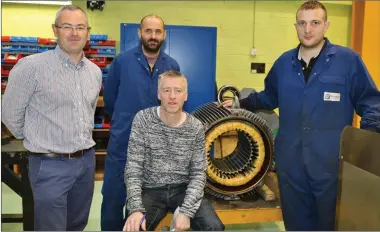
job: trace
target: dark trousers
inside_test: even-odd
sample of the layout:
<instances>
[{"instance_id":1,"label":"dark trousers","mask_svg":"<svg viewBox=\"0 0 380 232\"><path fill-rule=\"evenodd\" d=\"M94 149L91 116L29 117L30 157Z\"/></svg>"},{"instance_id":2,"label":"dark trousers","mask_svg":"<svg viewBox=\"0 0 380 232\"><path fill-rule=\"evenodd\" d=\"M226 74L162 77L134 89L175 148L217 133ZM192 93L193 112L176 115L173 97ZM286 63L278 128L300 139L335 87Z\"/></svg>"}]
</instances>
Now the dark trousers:
<instances>
[{"instance_id":1,"label":"dark trousers","mask_svg":"<svg viewBox=\"0 0 380 232\"><path fill-rule=\"evenodd\" d=\"M125 163L119 162L113 162L106 158L105 168L104 173L104 180L102 188L102 195L103 197L101 207L101 231L122 231L125 223L125 215L127 215L125 204L126 200L126 189L124 181L124 173Z\"/></svg>"},{"instance_id":2,"label":"dark trousers","mask_svg":"<svg viewBox=\"0 0 380 232\"><path fill-rule=\"evenodd\" d=\"M327 179L323 181L312 180L305 175L300 175L296 180L280 172L278 173L282 211L285 228L288 231L330 231L334 230L336 206L337 190L338 183L336 178Z\"/></svg>"},{"instance_id":3,"label":"dark trousers","mask_svg":"<svg viewBox=\"0 0 380 232\"><path fill-rule=\"evenodd\" d=\"M169 185L169 186L157 188L143 188L142 199L146 212L146 231L152 231L156 228L159 223L167 213L169 211L174 212L178 206L181 206L183 202L186 193L185 193L187 186L185 185L181 185L177 186ZM195 218L190 219L190 225L192 230L199 231L223 231L225 227L218 217L209 200L204 197L199 208L194 217Z\"/></svg>"},{"instance_id":4,"label":"dark trousers","mask_svg":"<svg viewBox=\"0 0 380 232\"><path fill-rule=\"evenodd\" d=\"M40 156L29 155L29 175L34 201L34 230L39 231L80 231L84 229L87 224L94 190L95 164L95 150L90 148L82 157L74 158L51 158Z\"/></svg>"}]
</instances>

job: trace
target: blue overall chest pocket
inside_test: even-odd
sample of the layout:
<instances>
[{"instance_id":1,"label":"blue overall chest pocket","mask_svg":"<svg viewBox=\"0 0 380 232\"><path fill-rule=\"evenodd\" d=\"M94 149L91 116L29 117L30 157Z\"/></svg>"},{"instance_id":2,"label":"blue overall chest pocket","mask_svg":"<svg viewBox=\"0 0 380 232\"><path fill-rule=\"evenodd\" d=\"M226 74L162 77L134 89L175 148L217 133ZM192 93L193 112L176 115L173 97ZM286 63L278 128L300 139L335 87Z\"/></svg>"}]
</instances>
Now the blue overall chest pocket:
<instances>
[{"instance_id":1,"label":"blue overall chest pocket","mask_svg":"<svg viewBox=\"0 0 380 232\"><path fill-rule=\"evenodd\" d=\"M319 116L317 120L317 125L322 129L334 129L341 128L345 122L344 118L346 117L347 113L347 107L349 106L348 95L346 88L346 80L345 76L334 76L322 75L319 77L318 90L318 98L317 105Z\"/></svg>"},{"instance_id":2,"label":"blue overall chest pocket","mask_svg":"<svg viewBox=\"0 0 380 232\"><path fill-rule=\"evenodd\" d=\"M344 94L345 90L346 80L344 76L337 76L321 75L319 78L319 87L322 91L323 92L332 92L337 93Z\"/></svg>"},{"instance_id":3,"label":"blue overall chest pocket","mask_svg":"<svg viewBox=\"0 0 380 232\"><path fill-rule=\"evenodd\" d=\"M345 78L342 76L332 76L326 75L322 75L319 77L319 81L325 84L329 84L344 85L345 83Z\"/></svg>"}]
</instances>

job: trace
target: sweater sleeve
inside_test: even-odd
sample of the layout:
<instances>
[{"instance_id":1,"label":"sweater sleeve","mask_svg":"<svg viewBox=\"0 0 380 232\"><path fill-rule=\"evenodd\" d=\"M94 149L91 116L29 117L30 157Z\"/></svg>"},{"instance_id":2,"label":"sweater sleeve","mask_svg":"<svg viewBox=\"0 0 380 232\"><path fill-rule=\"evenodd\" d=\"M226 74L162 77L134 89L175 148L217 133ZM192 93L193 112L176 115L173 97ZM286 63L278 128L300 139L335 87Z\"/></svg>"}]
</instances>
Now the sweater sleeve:
<instances>
[{"instance_id":1,"label":"sweater sleeve","mask_svg":"<svg viewBox=\"0 0 380 232\"><path fill-rule=\"evenodd\" d=\"M127 203L126 203L129 215L135 212L146 212L142 202L142 177L143 167L145 156L144 136L143 121L143 116L141 110L135 117L132 123L132 127L129 141L127 159L124 176L126 188L127 196Z\"/></svg>"},{"instance_id":2,"label":"sweater sleeve","mask_svg":"<svg viewBox=\"0 0 380 232\"><path fill-rule=\"evenodd\" d=\"M192 155L189 172L190 180L186 190L186 194L182 205L179 210L183 214L193 218L199 207L201 203L204 193L204 189L206 181L206 163L205 140L205 135L204 128L199 121L199 124L196 136L194 153Z\"/></svg>"}]
</instances>

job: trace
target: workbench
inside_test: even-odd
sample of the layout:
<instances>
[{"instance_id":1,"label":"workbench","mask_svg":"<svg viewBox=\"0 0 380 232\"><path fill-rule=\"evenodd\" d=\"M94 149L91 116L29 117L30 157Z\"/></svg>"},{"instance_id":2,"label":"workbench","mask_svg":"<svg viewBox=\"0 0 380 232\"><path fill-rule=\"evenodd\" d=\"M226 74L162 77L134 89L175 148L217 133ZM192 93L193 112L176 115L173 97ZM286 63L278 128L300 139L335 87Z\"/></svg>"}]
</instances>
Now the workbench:
<instances>
[{"instance_id":1,"label":"workbench","mask_svg":"<svg viewBox=\"0 0 380 232\"><path fill-rule=\"evenodd\" d=\"M244 224L255 223L272 222L283 221L280 205L277 177L275 173L269 172L265 178L264 182L276 195L276 201L265 201L258 195L250 197L249 196L242 200L231 200L229 201L221 199L216 199L212 197L205 195L210 199L215 210L224 225L235 224ZM164 228L168 229L171 223L173 215L172 213L168 213L162 220L158 226L156 227L156 231L161 230Z\"/></svg>"},{"instance_id":2,"label":"workbench","mask_svg":"<svg viewBox=\"0 0 380 232\"><path fill-rule=\"evenodd\" d=\"M274 202L266 202L261 199L252 202L246 201L233 201L217 200L213 200L213 205L215 210L224 225L233 224L244 224L253 223L272 222L283 221L280 205L278 201ZM172 213L168 213L156 228L156 231L162 230L164 227L169 228L172 220L173 215Z\"/></svg>"},{"instance_id":3,"label":"workbench","mask_svg":"<svg viewBox=\"0 0 380 232\"><path fill-rule=\"evenodd\" d=\"M16 193L22 198L22 214L2 214L1 221L3 223L16 223L23 222L23 229L27 231L34 231L34 213L33 194L30 186L28 174L28 152L23 146L21 141L15 140L11 140L8 144L2 145L1 156L1 161L2 176L1 180ZM19 168L20 175L16 174L12 167L17 164Z\"/></svg>"}]
</instances>

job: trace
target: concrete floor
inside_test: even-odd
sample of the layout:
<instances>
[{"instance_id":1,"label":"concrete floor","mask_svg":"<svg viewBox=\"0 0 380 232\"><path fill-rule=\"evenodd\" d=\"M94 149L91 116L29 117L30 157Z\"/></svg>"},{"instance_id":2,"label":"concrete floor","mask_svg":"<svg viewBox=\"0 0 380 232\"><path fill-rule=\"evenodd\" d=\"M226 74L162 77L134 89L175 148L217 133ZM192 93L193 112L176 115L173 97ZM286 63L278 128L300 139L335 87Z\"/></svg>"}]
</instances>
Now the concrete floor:
<instances>
[{"instance_id":1,"label":"concrete floor","mask_svg":"<svg viewBox=\"0 0 380 232\"><path fill-rule=\"evenodd\" d=\"M1 196L2 194L1 203L1 209L2 213L11 214L21 214L22 212L21 198L15 193L7 186L2 182ZM89 221L85 231L100 231L100 210L102 198L101 193L102 181L96 181L95 186L95 193L93 199L92 206L90 212ZM269 222L267 223L236 224L226 225L226 230L234 230L275 231L284 231L284 227L283 222ZM1 223L1 231L22 231L22 223Z\"/></svg>"}]
</instances>

